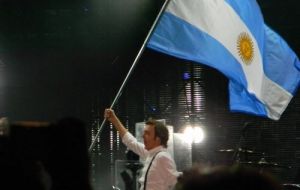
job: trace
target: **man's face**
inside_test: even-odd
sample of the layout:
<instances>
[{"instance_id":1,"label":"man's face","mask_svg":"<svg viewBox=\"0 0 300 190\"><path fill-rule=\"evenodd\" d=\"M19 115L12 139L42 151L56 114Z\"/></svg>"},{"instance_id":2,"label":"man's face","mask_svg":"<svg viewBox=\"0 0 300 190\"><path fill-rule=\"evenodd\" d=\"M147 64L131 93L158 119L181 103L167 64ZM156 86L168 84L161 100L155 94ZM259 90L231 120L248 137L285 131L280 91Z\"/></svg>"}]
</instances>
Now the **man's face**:
<instances>
[{"instance_id":1,"label":"man's face","mask_svg":"<svg viewBox=\"0 0 300 190\"><path fill-rule=\"evenodd\" d=\"M153 125L146 125L144 129L143 137L144 141L145 148L146 150L150 150L154 148L156 148L156 147L161 145L161 142L159 137L155 137L155 129Z\"/></svg>"}]
</instances>

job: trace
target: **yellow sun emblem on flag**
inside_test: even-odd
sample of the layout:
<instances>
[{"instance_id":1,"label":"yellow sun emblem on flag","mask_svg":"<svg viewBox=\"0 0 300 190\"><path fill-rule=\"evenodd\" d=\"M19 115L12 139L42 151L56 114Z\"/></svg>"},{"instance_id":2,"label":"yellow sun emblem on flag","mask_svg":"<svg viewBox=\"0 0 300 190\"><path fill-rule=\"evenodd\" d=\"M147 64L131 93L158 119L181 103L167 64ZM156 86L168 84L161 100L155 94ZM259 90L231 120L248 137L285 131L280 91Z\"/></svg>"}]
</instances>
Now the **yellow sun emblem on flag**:
<instances>
[{"instance_id":1,"label":"yellow sun emblem on flag","mask_svg":"<svg viewBox=\"0 0 300 190\"><path fill-rule=\"evenodd\" d=\"M243 62L247 65L251 64L252 61L254 56L254 49L252 40L250 36L245 32L243 32L238 36L237 45L238 53Z\"/></svg>"}]
</instances>

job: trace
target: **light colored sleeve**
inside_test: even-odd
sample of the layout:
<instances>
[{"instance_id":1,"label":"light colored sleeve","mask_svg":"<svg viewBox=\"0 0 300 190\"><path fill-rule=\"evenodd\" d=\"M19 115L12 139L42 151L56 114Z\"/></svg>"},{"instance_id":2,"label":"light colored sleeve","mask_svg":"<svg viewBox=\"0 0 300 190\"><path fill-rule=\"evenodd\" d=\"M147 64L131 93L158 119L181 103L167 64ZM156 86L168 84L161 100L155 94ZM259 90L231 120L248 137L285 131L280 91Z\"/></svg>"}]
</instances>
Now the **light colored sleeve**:
<instances>
[{"instance_id":1,"label":"light colored sleeve","mask_svg":"<svg viewBox=\"0 0 300 190\"><path fill-rule=\"evenodd\" d=\"M148 153L148 151L144 148L144 144L141 143L137 141L137 140L130 132L126 132L122 139L122 142L131 150L142 158L146 158Z\"/></svg>"}]
</instances>

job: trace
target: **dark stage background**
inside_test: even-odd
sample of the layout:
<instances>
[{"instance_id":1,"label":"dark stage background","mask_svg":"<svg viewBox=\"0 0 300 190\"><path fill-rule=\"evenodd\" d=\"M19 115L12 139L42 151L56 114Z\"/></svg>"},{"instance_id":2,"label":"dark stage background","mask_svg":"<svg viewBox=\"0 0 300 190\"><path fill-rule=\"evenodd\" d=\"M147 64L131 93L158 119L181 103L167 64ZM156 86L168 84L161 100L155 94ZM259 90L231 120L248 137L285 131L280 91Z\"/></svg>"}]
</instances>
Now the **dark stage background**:
<instances>
[{"instance_id":1,"label":"dark stage background","mask_svg":"<svg viewBox=\"0 0 300 190\"><path fill-rule=\"evenodd\" d=\"M90 139L95 135L102 118L104 108L110 105L127 73L163 2L162 0L74 0L70 1L0 0L0 116L5 116L12 120L30 120L53 121L66 116L74 116L84 121L87 125ZM193 147L193 162L201 162L217 164L226 162L230 156L216 150L235 148L239 143L243 125L247 122L251 122L240 144L257 152L247 159L258 162L264 152L267 161L281 164L292 168L272 168L271 171L284 183L300 183L298 171L300 166L300 96L298 91L280 120L276 121L243 114L229 112L228 104L227 79L220 73L210 68L174 58L146 49L115 108L130 131L134 132L134 124L152 117L166 119L168 124L173 125L175 132L179 132L186 123L200 123L206 131L206 141ZM125 158L125 149L115 131L107 124L102 132L91 155L92 182L96 190L107 190L114 182L114 160ZM300 4L298 0L259 0L267 24L284 37L295 52L300 56ZM188 79L182 76L189 74Z\"/></svg>"}]
</instances>

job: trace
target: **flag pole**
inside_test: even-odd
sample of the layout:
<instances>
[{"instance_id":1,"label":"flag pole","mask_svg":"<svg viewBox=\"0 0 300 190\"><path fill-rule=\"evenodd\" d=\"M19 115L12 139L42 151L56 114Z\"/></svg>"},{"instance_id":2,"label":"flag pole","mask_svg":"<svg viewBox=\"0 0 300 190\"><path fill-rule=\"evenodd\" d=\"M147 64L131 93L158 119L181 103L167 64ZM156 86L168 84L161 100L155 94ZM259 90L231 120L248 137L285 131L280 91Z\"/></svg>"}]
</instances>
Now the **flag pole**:
<instances>
[{"instance_id":1,"label":"flag pole","mask_svg":"<svg viewBox=\"0 0 300 190\"><path fill-rule=\"evenodd\" d=\"M166 8L170 0L165 0L165 1L159 12L154 21L138 53L134 60L134 61L122 84L111 105L110 108L113 108L115 104L118 100L129 78L138 62L140 58L146 47L147 42L149 41L150 37L154 30L162 14ZM91 152L100 133L106 121L106 119L104 118L98 130L96 135L92 141L92 142L89 148L89 152Z\"/></svg>"}]
</instances>

